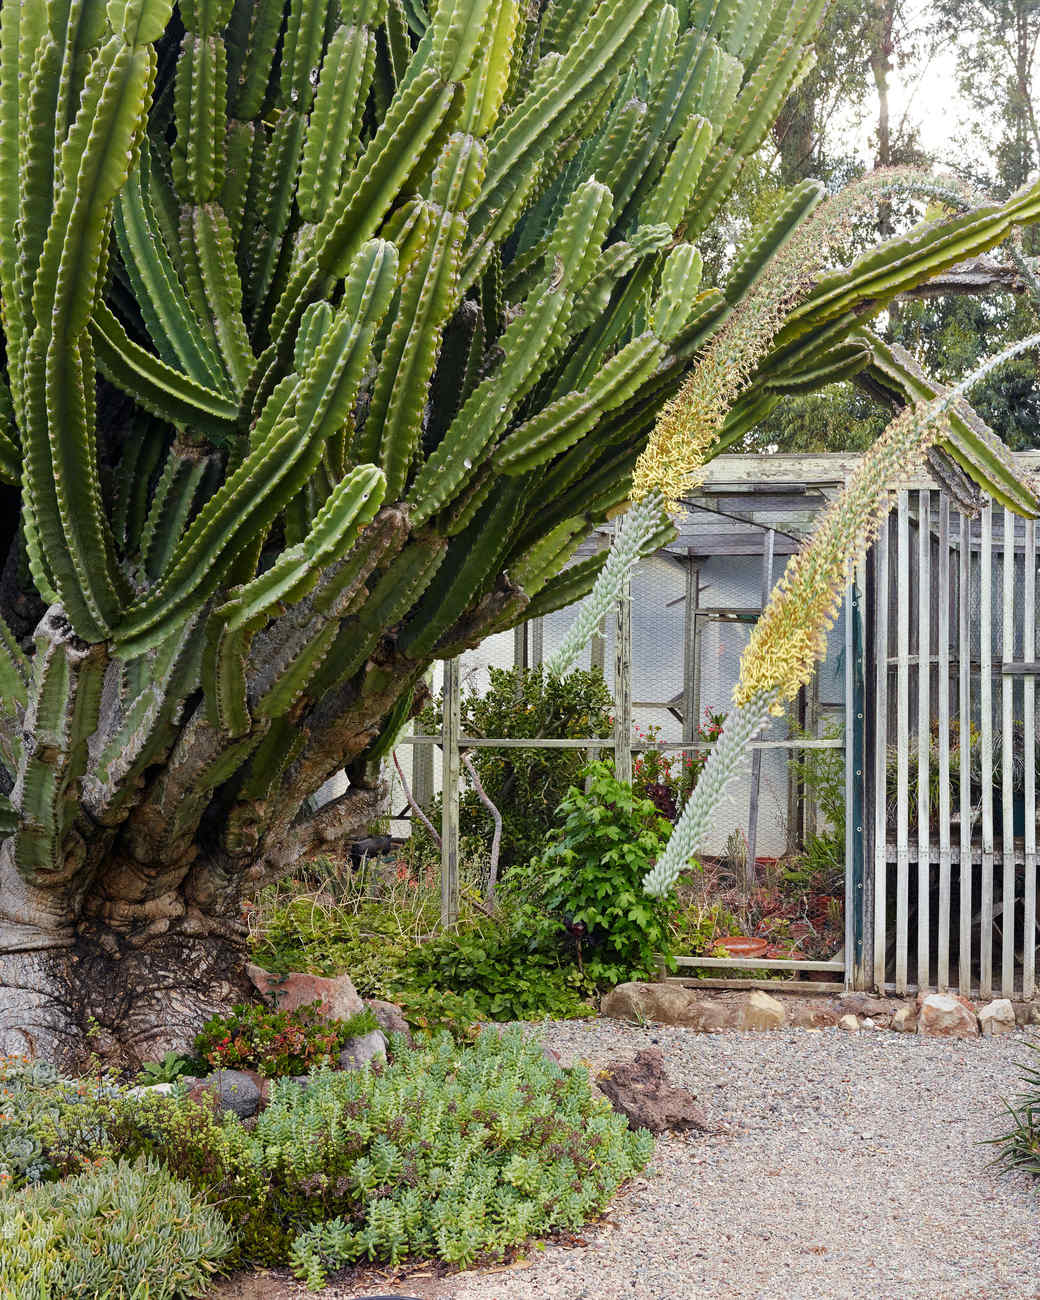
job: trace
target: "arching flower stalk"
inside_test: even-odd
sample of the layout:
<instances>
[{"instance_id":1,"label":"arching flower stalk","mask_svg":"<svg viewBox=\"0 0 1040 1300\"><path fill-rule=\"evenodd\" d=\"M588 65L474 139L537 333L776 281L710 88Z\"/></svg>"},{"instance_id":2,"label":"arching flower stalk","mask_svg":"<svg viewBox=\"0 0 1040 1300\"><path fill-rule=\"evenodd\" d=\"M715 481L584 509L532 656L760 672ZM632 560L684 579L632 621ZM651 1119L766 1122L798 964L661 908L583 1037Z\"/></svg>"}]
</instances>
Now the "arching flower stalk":
<instances>
[{"instance_id":1,"label":"arching flower stalk","mask_svg":"<svg viewBox=\"0 0 1040 1300\"><path fill-rule=\"evenodd\" d=\"M782 715L784 703L794 698L826 654L828 630L832 627L851 566L867 552L889 511L892 485L917 471L929 447L942 435L944 414L988 373L1016 355L1040 344L1040 333L1014 343L979 366L967 378L930 402L902 410L864 457L843 491L822 515L805 547L793 556L750 637L741 659L740 677L734 692L735 705L661 856L642 881L647 892L659 897L668 891L699 846L729 786L747 762L750 743L772 715Z\"/></svg>"},{"instance_id":2,"label":"arching flower stalk","mask_svg":"<svg viewBox=\"0 0 1040 1300\"><path fill-rule=\"evenodd\" d=\"M927 174L908 169L882 169L824 200L780 245L749 292L743 296L702 352L682 388L662 411L633 473L632 503L613 540L610 554L563 642L548 662L549 671L561 675L571 669L590 641L604 615L616 607L628 578L669 515L681 512L681 499L700 484L712 447L733 404L748 385L790 310L807 292L851 232L857 218L885 194L925 182Z\"/></svg>"},{"instance_id":3,"label":"arching flower stalk","mask_svg":"<svg viewBox=\"0 0 1040 1300\"><path fill-rule=\"evenodd\" d=\"M578 614L556 651L548 662L548 671L562 676L571 669L591 639L604 616L614 609L635 566L661 528L664 517L663 504L660 493L650 492L631 507L621 519L613 539L609 555L592 589L578 607Z\"/></svg>"}]
</instances>

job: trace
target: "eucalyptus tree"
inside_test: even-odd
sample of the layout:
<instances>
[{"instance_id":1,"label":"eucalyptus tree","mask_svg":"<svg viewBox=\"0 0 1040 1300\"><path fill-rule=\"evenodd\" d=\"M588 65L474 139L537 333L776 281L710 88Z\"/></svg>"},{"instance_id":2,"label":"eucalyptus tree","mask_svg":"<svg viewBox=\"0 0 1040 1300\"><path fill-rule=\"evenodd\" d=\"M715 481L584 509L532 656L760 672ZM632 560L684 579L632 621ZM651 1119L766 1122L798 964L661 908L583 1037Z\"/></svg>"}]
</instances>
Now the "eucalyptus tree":
<instances>
[{"instance_id":1,"label":"eucalyptus tree","mask_svg":"<svg viewBox=\"0 0 1040 1300\"><path fill-rule=\"evenodd\" d=\"M244 992L242 898L310 851L364 825L380 809L379 759L405 719L422 705L427 666L495 632L584 596L603 558L566 566L583 536L621 506L657 415L820 192L805 185L740 255L725 286L702 289L697 246L811 59L822 0L551 0L181 0L9 0L0 7L0 308L4 338L0 441L5 558L0 598L0 1047L74 1060L88 1048L131 1060L183 1045L211 1011ZM1028 193L892 245L795 312L732 413L739 426L776 393L864 365L869 348L846 338L867 306L995 242L1036 203ZM311 812L307 797L344 765L351 785L338 800ZM650 546L672 527L660 512Z\"/></svg>"}]
</instances>

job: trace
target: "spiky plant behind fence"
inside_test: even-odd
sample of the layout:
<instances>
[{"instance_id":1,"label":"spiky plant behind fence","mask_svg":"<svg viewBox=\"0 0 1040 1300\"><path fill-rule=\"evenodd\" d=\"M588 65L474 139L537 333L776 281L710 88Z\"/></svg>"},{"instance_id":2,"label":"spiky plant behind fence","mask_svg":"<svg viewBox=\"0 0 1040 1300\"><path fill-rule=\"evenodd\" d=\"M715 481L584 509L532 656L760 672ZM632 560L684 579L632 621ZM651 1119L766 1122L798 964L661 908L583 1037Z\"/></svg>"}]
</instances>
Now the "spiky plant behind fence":
<instances>
[{"instance_id":1,"label":"spiky plant behind fence","mask_svg":"<svg viewBox=\"0 0 1040 1300\"><path fill-rule=\"evenodd\" d=\"M602 558L566 565L583 536L628 498L633 468L661 406L678 389L690 360L745 298L778 246L821 196L803 189L741 256L727 286L702 291L696 246L811 57L810 42L824 0L556 0L544 5L507 0L182 0L27 0L0 6L0 290L6 369L0 392L0 473L7 485L0 632L0 1044L72 1055L90 1015L103 1044L162 1053L232 992L238 903L244 889L375 812L373 765L418 699L429 661L586 593ZM807 303L761 383L811 382L865 306L1000 239L1012 218L990 208L889 252ZM353 788L315 815L300 814L305 798L342 765Z\"/></svg>"}]
</instances>

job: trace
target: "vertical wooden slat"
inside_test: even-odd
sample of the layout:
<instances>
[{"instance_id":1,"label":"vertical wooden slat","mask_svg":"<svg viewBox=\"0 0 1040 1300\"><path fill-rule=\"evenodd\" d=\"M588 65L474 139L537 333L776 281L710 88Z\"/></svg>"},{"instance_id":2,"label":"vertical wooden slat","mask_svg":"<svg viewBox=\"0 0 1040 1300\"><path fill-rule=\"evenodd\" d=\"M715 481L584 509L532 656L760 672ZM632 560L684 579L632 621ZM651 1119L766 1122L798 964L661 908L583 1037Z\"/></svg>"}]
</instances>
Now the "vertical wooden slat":
<instances>
[{"instance_id":1,"label":"vertical wooden slat","mask_svg":"<svg viewBox=\"0 0 1040 1300\"><path fill-rule=\"evenodd\" d=\"M930 987L930 886L931 870L930 831L930 723L931 639L930 632L932 589L930 570L931 548L931 491L922 488L918 493L918 631L917 700L918 718L917 735L918 751L917 774L918 858L917 919L917 980L919 989Z\"/></svg>"},{"instance_id":2,"label":"vertical wooden slat","mask_svg":"<svg viewBox=\"0 0 1040 1300\"><path fill-rule=\"evenodd\" d=\"M897 663L896 736L897 779L896 908L896 961L895 980L897 993L905 994L908 983L908 887L909 865L909 644L910 610L909 524L908 491L902 488L898 493L897 516L897 630L896 641Z\"/></svg>"},{"instance_id":3,"label":"vertical wooden slat","mask_svg":"<svg viewBox=\"0 0 1040 1300\"><path fill-rule=\"evenodd\" d=\"M1002 817L1001 986L1004 997L1011 997L1014 987L1015 854L1013 837L1014 823L1013 759L1014 755L1013 678L1005 674L1001 680L1001 771ZM1014 584L1015 562L1015 515L1005 506L1003 516L1001 649L1002 662L1007 663L1014 659Z\"/></svg>"},{"instance_id":4,"label":"vertical wooden slat","mask_svg":"<svg viewBox=\"0 0 1040 1300\"><path fill-rule=\"evenodd\" d=\"M515 668L526 669L528 665L527 641L527 623L522 623L513 628L513 663Z\"/></svg>"},{"instance_id":5,"label":"vertical wooden slat","mask_svg":"<svg viewBox=\"0 0 1040 1300\"><path fill-rule=\"evenodd\" d=\"M615 646L614 734L615 746L615 776L621 783L632 783L632 751L633 725L631 682L631 595L630 582L626 581L618 600Z\"/></svg>"},{"instance_id":6,"label":"vertical wooden slat","mask_svg":"<svg viewBox=\"0 0 1040 1300\"><path fill-rule=\"evenodd\" d=\"M542 664L544 656L543 650L544 642L544 619L536 616L530 623L531 633L531 666L538 666Z\"/></svg>"},{"instance_id":7,"label":"vertical wooden slat","mask_svg":"<svg viewBox=\"0 0 1040 1300\"><path fill-rule=\"evenodd\" d=\"M851 724L855 732L853 743L855 788L853 801L847 805L846 822L852 837L851 856L846 858L847 898L851 887L855 944L846 955L847 973L851 962L852 984L857 991L871 988L874 959L874 872L876 828L873 816L867 816L875 795L875 769L868 765L869 748L876 730L876 709L867 709L868 692L873 691L873 682L868 681L868 655L876 656L874 632L868 625L871 589L876 563L876 551L857 563L854 582L855 602L852 623L852 656L850 660L854 710Z\"/></svg>"},{"instance_id":8,"label":"vertical wooden slat","mask_svg":"<svg viewBox=\"0 0 1040 1300\"><path fill-rule=\"evenodd\" d=\"M688 549L686 558L685 581L683 662L683 741L688 744L694 740L698 726L696 692L697 624L697 608L699 600L699 572Z\"/></svg>"},{"instance_id":9,"label":"vertical wooden slat","mask_svg":"<svg viewBox=\"0 0 1040 1300\"><path fill-rule=\"evenodd\" d=\"M845 800L844 875L844 983L847 990L851 987L856 954L856 937L855 912L858 901L855 890L853 864L856 842L862 839L862 827L856 825L859 802L857 798L858 784L856 739L859 733L856 716L857 706L855 686L856 654L854 631L857 616L855 580L850 576L844 595L844 726Z\"/></svg>"},{"instance_id":10,"label":"vertical wooden slat","mask_svg":"<svg viewBox=\"0 0 1040 1300\"><path fill-rule=\"evenodd\" d=\"M460 712L461 693L460 678L460 661L457 657L444 661L442 734L443 738L443 764L441 878L441 926L452 926L457 921L459 906L458 862L459 858Z\"/></svg>"},{"instance_id":11,"label":"vertical wooden slat","mask_svg":"<svg viewBox=\"0 0 1040 1300\"><path fill-rule=\"evenodd\" d=\"M1023 937L1023 999L1032 999L1035 989L1037 851L1036 846L1036 744L1035 677L1026 674L1023 681L1023 713L1025 781L1024 786L1024 914ZM1023 660L1035 663L1036 643L1036 529L1034 519L1027 519L1025 525L1023 610Z\"/></svg>"},{"instance_id":12,"label":"vertical wooden slat","mask_svg":"<svg viewBox=\"0 0 1040 1300\"><path fill-rule=\"evenodd\" d=\"M939 901L937 963L937 986L943 990L949 988L949 962L951 907L951 800L950 777L950 622L951 583L950 562L950 510L949 497L940 491L938 511L938 587L937 654L939 802Z\"/></svg>"},{"instance_id":13,"label":"vertical wooden slat","mask_svg":"<svg viewBox=\"0 0 1040 1300\"><path fill-rule=\"evenodd\" d=\"M993 621L992 598L992 503L987 501L982 512L980 562L980 736L982 826L982 856L980 914L980 996L987 999L992 996L992 928L994 845L993 812L993 782L992 643Z\"/></svg>"},{"instance_id":14,"label":"vertical wooden slat","mask_svg":"<svg viewBox=\"0 0 1040 1300\"><path fill-rule=\"evenodd\" d=\"M760 750L754 749L752 756L748 829L747 841L748 845L747 866L749 884L755 880L755 870L757 850L757 832L759 808L762 756ZM772 580L775 534L774 529L768 529L764 538L763 553L763 563L760 596L760 609L764 611L772 588ZM813 681L818 680L818 675L814 675Z\"/></svg>"},{"instance_id":15,"label":"vertical wooden slat","mask_svg":"<svg viewBox=\"0 0 1040 1300\"><path fill-rule=\"evenodd\" d=\"M889 598L889 546L890 526L887 518L881 526L876 545L874 617L875 627L875 673L876 723L874 761L874 985L879 993L885 992L886 976L886 928L888 837L887 830L887 788L888 718Z\"/></svg>"},{"instance_id":16,"label":"vertical wooden slat","mask_svg":"<svg viewBox=\"0 0 1040 1300\"><path fill-rule=\"evenodd\" d=\"M971 519L965 514L961 514L959 533L958 592L958 717L960 841L959 846L959 933L958 988L966 996L970 995L972 983L971 919L972 913L972 875L971 732L971 625L970 618L971 596Z\"/></svg>"}]
</instances>

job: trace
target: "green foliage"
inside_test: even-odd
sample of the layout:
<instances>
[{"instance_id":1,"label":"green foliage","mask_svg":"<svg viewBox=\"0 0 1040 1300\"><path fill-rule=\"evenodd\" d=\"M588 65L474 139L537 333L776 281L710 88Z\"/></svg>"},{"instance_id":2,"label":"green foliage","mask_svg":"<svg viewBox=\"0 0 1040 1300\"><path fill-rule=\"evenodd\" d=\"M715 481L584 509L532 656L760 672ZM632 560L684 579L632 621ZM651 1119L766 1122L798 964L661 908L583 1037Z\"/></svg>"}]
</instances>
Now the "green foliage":
<instances>
[{"instance_id":1,"label":"green foliage","mask_svg":"<svg viewBox=\"0 0 1040 1300\"><path fill-rule=\"evenodd\" d=\"M609 765L594 762L583 769L589 784L588 792L571 786L559 810L563 819L542 855L531 863L527 877L540 891L540 901L552 916L559 918L575 938L583 971L597 984L616 984L627 979L652 976L657 968L655 955L668 953L667 915L675 902L670 892L664 899L650 899L642 889L642 880L663 849L671 828L649 800L639 798L628 785L616 781Z\"/></svg>"},{"instance_id":2,"label":"green foliage","mask_svg":"<svg viewBox=\"0 0 1040 1300\"><path fill-rule=\"evenodd\" d=\"M182 1078L198 1074L198 1062L194 1059L169 1050L160 1061L150 1061L143 1064L136 1081L138 1085L151 1086L163 1083L173 1083Z\"/></svg>"},{"instance_id":3,"label":"green foliage","mask_svg":"<svg viewBox=\"0 0 1040 1300\"><path fill-rule=\"evenodd\" d=\"M390 1065L353 1072L316 1071L304 1090L289 1080L274 1084L270 1101L250 1132L232 1118L219 1120L190 1103L159 1099L126 1113L118 1135L126 1149L150 1152L212 1204L218 1204L240 1235L240 1256L269 1264L290 1260L296 1273L314 1286L322 1285L326 1269L363 1259L397 1264L404 1256L431 1257L466 1266L484 1254L496 1255L554 1227L577 1228L600 1211L619 1186L648 1160L653 1144L647 1133L634 1133L591 1088L584 1069L562 1070L519 1031L487 1032L465 1047L440 1034L414 1051L397 1044Z\"/></svg>"},{"instance_id":4,"label":"green foliage","mask_svg":"<svg viewBox=\"0 0 1040 1300\"><path fill-rule=\"evenodd\" d=\"M813 882L821 892L840 888L845 874L845 838L846 816L845 759L842 749L809 749L793 752L789 760L789 770L793 779L802 783L817 807L822 823L820 829L806 837L802 863L789 878L796 882ZM837 739L844 735L842 726L832 725L824 730L823 739ZM807 736L796 727L792 725L791 736Z\"/></svg>"},{"instance_id":5,"label":"green foliage","mask_svg":"<svg viewBox=\"0 0 1040 1300\"><path fill-rule=\"evenodd\" d=\"M19 1057L1 1057L0 1062L0 1189L16 1190L89 1167L109 1153L104 1117L120 1090L102 1076L73 1079L62 1077L50 1064Z\"/></svg>"},{"instance_id":6,"label":"green foliage","mask_svg":"<svg viewBox=\"0 0 1040 1300\"><path fill-rule=\"evenodd\" d=\"M1018 1097L1004 1104L1012 1125L1007 1132L990 1141L999 1148L998 1162L1008 1168L1021 1170L1040 1179L1040 1044L1026 1044L1035 1057L1021 1064L1022 1087Z\"/></svg>"},{"instance_id":7,"label":"green foliage","mask_svg":"<svg viewBox=\"0 0 1040 1300\"><path fill-rule=\"evenodd\" d=\"M54 1184L32 1188L18 1197L0 1196L0 1295L36 1300L175 1300L207 1294L212 1285L213 1273L234 1247L233 1235L218 1210L199 1202L190 1189L152 1161L118 1161Z\"/></svg>"},{"instance_id":8,"label":"green foliage","mask_svg":"<svg viewBox=\"0 0 1040 1300\"><path fill-rule=\"evenodd\" d=\"M489 689L464 695L460 711L462 734L481 737L558 738L607 737L612 733L612 701L601 673L576 670L558 677L539 666L528 669L489 669ZM582 751L542 749L499 750L481 748L475 751L472 760L486 792L503 815L502 865L505 869L540 852L556 820L556 809L587 759ZM465 790L460 800L460 827L465 835L490 846L493 829L487 810L473 790ZM431 706L424 719L430 730L436 730L439 713Z\"/></svg>"},{"instance_id":9,"label":"green foliage","mask_svg":"<svg viewBox=\"0 0 1040 1300\"><path fill-rule=\"evenodd\" d=\"M475 922L439 936L411 950L402 965L396 996L402 999L407 1012L419 1005L427 995L441 996L440 989L467 995L481 1020L505 1021L578 1017L593 1014L588 998L593 986L568 959L560 926L528 908L495 919Z\"/></svg>"},{"instance_id":10,"label":"green foliage","mask_svg":"<svg viewBox=\"0 0 1040 1300\"><path fill-rule=\"evenodd\" d=\"M320 1014L320 1001L290 1011L272 1010L257 1004L239 1004L226 1016L215 1016L206 1022L195 1041L195 1053L215 1069L252 1069L270 1078L300 1075L319 1065L334 1065L348 1040L378 1029L378 1023L367 1009L348 1019L327 1019Z\"/></svg>"}]
</instances>

